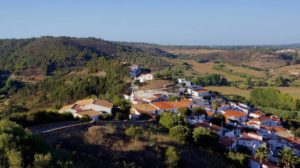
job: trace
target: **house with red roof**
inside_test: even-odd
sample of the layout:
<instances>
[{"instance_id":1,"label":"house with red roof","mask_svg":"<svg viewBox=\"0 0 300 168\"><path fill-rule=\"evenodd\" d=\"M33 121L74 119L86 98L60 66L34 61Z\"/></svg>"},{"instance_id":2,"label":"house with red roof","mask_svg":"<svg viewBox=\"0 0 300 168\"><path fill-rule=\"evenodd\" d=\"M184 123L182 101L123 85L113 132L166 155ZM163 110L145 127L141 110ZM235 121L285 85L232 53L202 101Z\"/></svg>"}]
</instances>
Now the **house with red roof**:
<instances>
[{"instance_id":1,"label":"house with red roof","mask_svg":"<svg viewBox=\"0 0 300 168\"><path fill-rule=\"evenodd\" d=\"M241 111L234 110L230 109L231 110L223 110L222 113L228 121L236 121L241 123L246 121L247 119L247 114Z\"/></svg>"},{"instance_id":2,"label":"house with red roof","mask_svg":"<svg viewBox=\"0 0 300 168\"><path fill-rule=\"evenodd\" d=\"M163 101L159 102L154 102L150 104L152 105L158 109L157 112L157 114L159 114L163 112L167 112L165 111L176 113L178 111L178 107L176 107L173 105L174 104L166 101Z\"/></svg>"}]
</instances>

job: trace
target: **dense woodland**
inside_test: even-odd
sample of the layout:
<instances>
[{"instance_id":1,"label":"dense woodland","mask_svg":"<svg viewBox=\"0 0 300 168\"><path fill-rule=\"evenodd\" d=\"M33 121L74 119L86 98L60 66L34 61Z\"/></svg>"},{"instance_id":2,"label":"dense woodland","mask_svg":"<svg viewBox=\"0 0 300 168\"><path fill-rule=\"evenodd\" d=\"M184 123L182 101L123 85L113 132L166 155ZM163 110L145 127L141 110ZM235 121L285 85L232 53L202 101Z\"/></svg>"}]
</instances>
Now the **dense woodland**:
<instances>
[{"instance_id":1,"label":"dense woodland","mask_svg":"<svg viewBox=\"0 0 300 168\"><path fill-rule=\"evenodd\" d=\"M138 63L146 67L150 67L153 69L160 69L171 64L159 58L152 54L144 52L139 49L130 47L115 43L93 38L49 37L43 37L41 38L37 38L16 40L12 39L6 40L0 40L0 69L8 70L15 73L20 73L24 70L30 68L38 68L41 73L48 75L52 73L56 70L62 70L69 71L78 66L84 65L94 57L104 57L108 59L115 59L130 63Z\"/></svg>"}]
</instances>

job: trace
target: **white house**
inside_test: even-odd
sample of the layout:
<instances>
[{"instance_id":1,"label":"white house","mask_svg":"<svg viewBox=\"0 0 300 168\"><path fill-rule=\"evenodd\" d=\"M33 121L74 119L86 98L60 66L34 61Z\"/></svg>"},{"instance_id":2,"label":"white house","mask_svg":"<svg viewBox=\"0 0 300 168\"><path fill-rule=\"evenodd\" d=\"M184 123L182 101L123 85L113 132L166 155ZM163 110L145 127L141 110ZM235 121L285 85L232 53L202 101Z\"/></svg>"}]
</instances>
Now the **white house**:
<instances>
[{"instance_id":1,"label":"white house","mask_svg":"<svg viewBox=\"0 0 300 168\"><path fill-rule=\"evenodd\" d=\"M184 84L186 88L187 87L191 87L192 85L191 81L190 81L183 79L178 79L178 83L180 84Z\"/></svg>"},{"instance_id":2,"label":"white house","mask_svg":"<svg viewBox=\"0 0 300 168\"><path fill-rule=\"evenodd\" d=\"M210 96L210 94L208 90L204 89L199 89L197 90L193 90L191 94L193 95L191 96L200 97Z\"/></svg>"},{"instance_id":3,"label":"white house","mask_svg":"<svg viewBox=\"0 0 300 168\"><path fill-rule=\"evenodd\" d=\"M111 114L113 106L113 104L105 100L94 100L92 103L84 105L82 108L86 110L95 110L95 111L107 113Z\"/></svg>"},{"instance_id":4,"label":"white house","mask_svg":"<svg viewBox=\"0 0 300 168\"><path fill-rule=\"evenodd\" d=\"M255 152L261 145L262 147L262 141L258 139L243 134L238 140L238 143L236 144L247 147L252 153L253 154L255 154Z\"/></svg>"},{"instance_id":5,"label":"white house","mask_svg":"<svg viewBox=\"0 0 300 168\"><path fill-rule=\"evenodd\" d=\"M251 122L255 123L260 126L267 126L272 127L270 126L275 126L278 124L275 122L270 118L266 116L261 116L263 117L255 118L248 121Z\"/></svg>"},{"instance_id":6,"label":"white house","mask_svg":"<svg viewBox=\"0 0 300 168\"><path fill-rule=\"evenodd\" d=\"M142 83L146 82L147 81L155 79L154 78L153 74L149 73L145 74L141 74L138 78L137 76L137 80L138 80Z\"/></svg>"},{"instance_id":7,"label":"white house","mask_svg":"<svg viewBox=\"0 0 300 168\"><path fill-rule=\"evenodd\" d=\"M111 113L113 106L113 104L105 100L86 99L84 100L80 100L71 105L67 105L63 107L59 110L60 113L67 112L72 113L74 117L82 117L87 115L88 116L95 120L97 120L101 114L106 113Z\"/></svg>"},{"instance_id":8,"label":"white house","mask_svg":"<svg viewBox=\"0 0 300 168\"><path fill-rule=\"evenodd\" d=\"M259 118L263 116L265 116L263 112L259 111L256 111L249 114L249 116L253 118Z\"/></svg>"}]
</instances>

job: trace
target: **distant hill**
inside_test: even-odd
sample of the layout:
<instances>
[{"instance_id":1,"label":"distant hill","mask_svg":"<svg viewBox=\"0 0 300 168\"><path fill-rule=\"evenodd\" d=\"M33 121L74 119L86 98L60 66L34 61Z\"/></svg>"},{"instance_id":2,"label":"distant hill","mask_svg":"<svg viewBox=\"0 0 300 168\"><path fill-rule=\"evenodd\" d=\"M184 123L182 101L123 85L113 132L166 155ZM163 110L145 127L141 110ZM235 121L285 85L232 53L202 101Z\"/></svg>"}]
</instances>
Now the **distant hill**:
<instances>
[{"instance_id":1,"label":"distant hill","mask_svg":"<svg viewBox=\"0 0 300 168\"><path fill-rule=\"evenodd\" d=\"M67 70L85 65L89 61L94 57L105 57L108 59L112 59L119 60L123 62L139 64L151 69L158 70L171 65L170 63L156 56L163 56L156 53L140 49L133 46L123 45L119 43L106 41L101 39L91 38L54 37L46 37L26 39L6 39L0 40L0 69L8 70L17 73L21 72L28 69L35 69L44 74L50 72L57 70Z\"/></svg>"},{"instance_id":2,"label":"distant hill","mask_svg":"<svg viewBox=\"0 0 300 168\"><path fill-rule=\"evenodd\" d=\"M155 54L171 58L191 59L200 62L205 62L209 61L220 62L228 63L236 65L241 65L255 68L260 69L265 69L276 68L292 64L300 64L300 44L276 45L269 45L229 46L191 46L161 45L142 43L126 43L127 46L133 46L142 50ZM281 49L290 49L296 51L287 53L283 52L276 52L280 50L285 51Z\"/></svg>"}]
</instances>

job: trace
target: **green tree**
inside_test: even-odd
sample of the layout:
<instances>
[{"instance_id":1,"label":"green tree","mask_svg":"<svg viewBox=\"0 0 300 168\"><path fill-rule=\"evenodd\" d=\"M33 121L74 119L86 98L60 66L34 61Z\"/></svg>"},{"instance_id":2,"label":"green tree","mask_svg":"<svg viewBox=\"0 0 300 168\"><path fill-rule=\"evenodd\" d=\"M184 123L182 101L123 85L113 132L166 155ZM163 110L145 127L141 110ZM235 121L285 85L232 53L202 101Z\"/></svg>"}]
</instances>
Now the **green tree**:
<instances>
[{"instance_id":1,"label":"green tree","mask_svg":"<svg viewBox=\"0 0 300 168\"><path fill-rule=\"evenodd\" d=\"M190 115L191 115L191 110L189 108L185 107L182 107L178 108L178 111L180 115L186 117Z\"/></svg>"},{"instance_id":2,"label":"green tree","mask_svg":"<svg viewBox=\"0 0 300 168\"><path fill-rule=\"evenodd\" d=\"M299 162L299 158L296 156L292 150L293 149L287 148L285 148L281 150L279 154L280 161L283 163L285 168L289 168L292 167L294 168L297 163Z\"/></svg>"},{"instance_id":3,"label":"green tree","mask_svg":"<svg viewBox=\"0 0 300 168\"><path fill-rule=\"evenodd\" d=\"M210 148L216 146L218 143L219 138L218 135L204 128L200 127L196 128L195 128L193 132L193 139L196 145L205 148Z\"/></svg>"},{"instance_id":4,"label":"green tree","mask_svg":"<svg viewBox=\"0 0 300 168\"><path fill-rule=\"evenodd\" d=\"M255 157L259 158L260 162L260 167L262 167L262 161L266 159L267 157L267 149L265 147L261 146L262 147L259 147L256 151Z\"/></svg>"},{"instance_id":5,"label":"green tree","mask_svg":"<svg viewBox=\"0 0 300 168\"><path fill-rule=\"evenodd\" d=\"M216 99L213 100L211 105L213 110L214 110L216 113L219 107L219 101Z\"/></svg>"},{"instance_id":6,"label":"green tree","mask_svg":"<svg viewBox=\"0 0 300 168\"><path fill-rule=\"evenodd\" d=\"M43 168L50 167L51 165L52 157L50 153L49 153L45 155L43 154L35 154L34 157L33 167L36 168Z\"/></svg>"},{"instance_id":7,"label":"green tree","mask_svg":"<svg viewBox=\"0 0 300 168\"><path fill-rule=\"evenodd\" d=\"M169 132L169 134L173 139L179 143L183 144L188 142L190 135L190 129L188 127L180 125L179 125L172 127Z\"/></svg>"},{"instance_id":8,"label":"green tree","mask_svg":"<svg viewBox=\"0 0 300 168\"><path fill-rule=\"evenodd\" d=\"M203 114L207 116L206 110L200 107L196 107L192 109L192 111L193 115L198 116L204 115Z\"/></svg>"},{"instance_id":9,"label":"green tree","mask_svg":"<svg viewBox=\"0 0 300 168\"><path fill-rule=\"evenodd\" d=\"M211 123L216 124L214 125L223 126L221 125L225 124L226 120L225 116L221 114L214 114L211 119L211 121L210 119Z\"/></svg>"},{"instance_id":10,"label":"green tree","mask_svg":"<svg viewBox=\"0 0 300 168\"><path fill-rule=\"evenodd\" d=\"M252 103L259 106L275 108L282 110L296 111L300 109L300 107L299 100L296 99L288 94L282 93L278 90L273 88L254 88L250 93L250 99Z\"/></svg>"},{"instance_id":11,"label":"green tree","mask_svg":"<svg viewBox=\"0 0 300 168\"><path fill-rule=\"evenodd\" d=\"M168 129L169 129L177 125L185 125L186 123L183 117L177 115L169 112L163 112L160 116L159 123L164 127Z\"/></svg>"},{"instance_id":12,"label":"green tree","mask_svg":"<svg viewBox=\"0 0 300 168\"><path fill-rule=\"evenodd\" d=\"M248 160L249 162L248 158L249 159L247 155L243 154L230 151L227 155L227 157L232 164L232 167L239 168L248 168Z\"/></svg>"},{"instance_id":13,"label":"green tree","mask_svg":"<svg viewBox=\"0 0 300 168\"><path fill-rule=\"evenodd\" d=\"M166 151L165 154L165 159L166 157L165 163L168 168L174 168L179 167L180 157L180 156L175 147L171 146L169 146Z\"/></svg>"}]
</instances>

